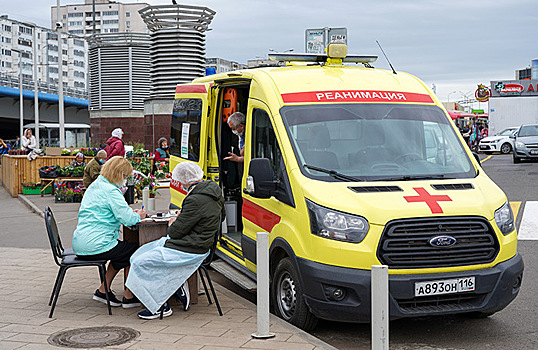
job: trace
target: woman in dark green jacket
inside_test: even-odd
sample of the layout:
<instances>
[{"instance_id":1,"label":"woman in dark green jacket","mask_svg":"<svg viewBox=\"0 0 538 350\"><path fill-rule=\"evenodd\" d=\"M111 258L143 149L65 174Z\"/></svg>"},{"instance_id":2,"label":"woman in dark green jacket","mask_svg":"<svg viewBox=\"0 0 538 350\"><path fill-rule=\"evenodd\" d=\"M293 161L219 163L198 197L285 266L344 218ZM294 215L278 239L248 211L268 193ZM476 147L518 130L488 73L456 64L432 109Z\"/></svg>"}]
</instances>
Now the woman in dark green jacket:
<instances>
[{"instance_id":1,"label":"woman in dark green jacket","mask_svg":"<svg viewBox=\"0 0 538 350\"><path fill-rule=\"evenodd\" d=\"M172 179L180 182L187 194L183 201L181 211L175 220L170 220L170 225L168 229L168 236L140 247L131 258L131 268L126 285L147 309L137 314L142 319L154 319L160 316L159 309L163 307L163 316L171 315L172 311L167 300L177 291L176 295L181 299L185 311L189 308L190 299L188 287L185 282L198 268L209 253L220 223L220 219L225 217L223 194L219 185L211 181L202 181L203 171L197 164L190 162L182 162L175 167L172 173Z\"/></svg>"}]
</instances>

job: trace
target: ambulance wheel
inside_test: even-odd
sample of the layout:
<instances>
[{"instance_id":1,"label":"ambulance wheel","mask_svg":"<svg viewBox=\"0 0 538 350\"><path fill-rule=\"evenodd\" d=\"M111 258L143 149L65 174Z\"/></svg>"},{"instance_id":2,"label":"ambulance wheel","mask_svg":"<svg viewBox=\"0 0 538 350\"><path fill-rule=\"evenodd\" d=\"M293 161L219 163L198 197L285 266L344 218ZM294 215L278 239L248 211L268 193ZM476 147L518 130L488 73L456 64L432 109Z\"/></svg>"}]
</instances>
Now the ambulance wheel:
<instances>
[{"instance_id":1,"label":"ambulance wheel","mask_svg":"<svg viewBox=\"0 0 538 350\"><path fill-rule=\"evenodd\" d=\"M316 327L318 320L309 310L304 300L302 289L299 282L297 271L290 258L284 258L278 263L273 280L273 293L274 308L277 315L288 322L306 331L312 330Z\"/></svg>"}]
</instances>

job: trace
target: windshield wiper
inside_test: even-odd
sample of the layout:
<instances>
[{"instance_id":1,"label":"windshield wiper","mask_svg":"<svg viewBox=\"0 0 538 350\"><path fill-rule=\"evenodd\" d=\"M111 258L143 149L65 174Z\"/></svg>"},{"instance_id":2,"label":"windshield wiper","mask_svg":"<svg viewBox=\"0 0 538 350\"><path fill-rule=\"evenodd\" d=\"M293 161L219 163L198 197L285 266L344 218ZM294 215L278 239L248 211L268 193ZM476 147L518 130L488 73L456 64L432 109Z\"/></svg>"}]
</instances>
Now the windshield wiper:
<instances>
[{"instance_id":1,"label":"windshield wiper","mask_svg":"<svg viewBox=\"0 0 538 350\"><path fill-rule=\"evenodd\" d=\"M392 177L382 178L378 178L373 181L405 181L420 180L441 179L449 179L443 174L434 174L430 175L405 175Z\"/></svg>"},{"instance_id":2,"label":"windshield wiper","mask_svg":"<svg viewBox=\"0 0 538 350\"><path fill-rule=\"evenodd\" d=\"M303 164L303 167L328 174L333 177L336 178L352 182L360 181L364 181L361 179L357 178L337 172L338 171L318 167L306 164Z\"/></svg>"}]
</instances>

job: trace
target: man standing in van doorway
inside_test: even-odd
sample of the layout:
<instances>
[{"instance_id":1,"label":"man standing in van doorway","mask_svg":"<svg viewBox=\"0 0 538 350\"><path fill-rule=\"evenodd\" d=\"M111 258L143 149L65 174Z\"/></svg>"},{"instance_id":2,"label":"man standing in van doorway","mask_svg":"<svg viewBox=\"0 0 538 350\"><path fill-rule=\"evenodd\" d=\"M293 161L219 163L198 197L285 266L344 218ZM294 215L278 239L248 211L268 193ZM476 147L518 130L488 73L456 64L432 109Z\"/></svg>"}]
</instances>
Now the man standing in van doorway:
<instances>
[{"instance_id":1,"label":"man standing in van doorway","mask_svg":"<svg viewBox=\"0 0 538 350\"><path fill-rule=\"evenodd\" d=\"M246 118L244 114L240 112L236 112L230 115L227 122L233 133L239 137L239 143L240 155L236 155L235 153L229 152L228 153L229 156L224 158L224 160L228 160L240 163L244 163L244 157L245 135L244 135L246 124Z\"/></svg>"}]
</instances>

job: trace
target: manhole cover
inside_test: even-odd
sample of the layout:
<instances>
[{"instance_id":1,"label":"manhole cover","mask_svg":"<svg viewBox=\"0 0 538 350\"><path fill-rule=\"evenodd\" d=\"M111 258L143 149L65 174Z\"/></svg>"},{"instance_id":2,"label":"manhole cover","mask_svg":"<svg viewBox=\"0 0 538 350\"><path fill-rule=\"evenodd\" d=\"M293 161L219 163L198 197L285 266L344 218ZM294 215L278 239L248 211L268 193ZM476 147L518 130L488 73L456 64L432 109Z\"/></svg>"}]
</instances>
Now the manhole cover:
<instances>
[{"instance_id":1,"label":"manhole cover","mask_svg":"<svg viewBox=\"0 0 538 350\"><path fill-rule=\"evenodd\" d=\"M96 348L123 344L138 337L140 333L134 329L122 327L108 326L106 327L94 327L74 329L55 333L48 338L48 342L53 345L64 347L77 348Z\"/></svg>"}]
</instances>

